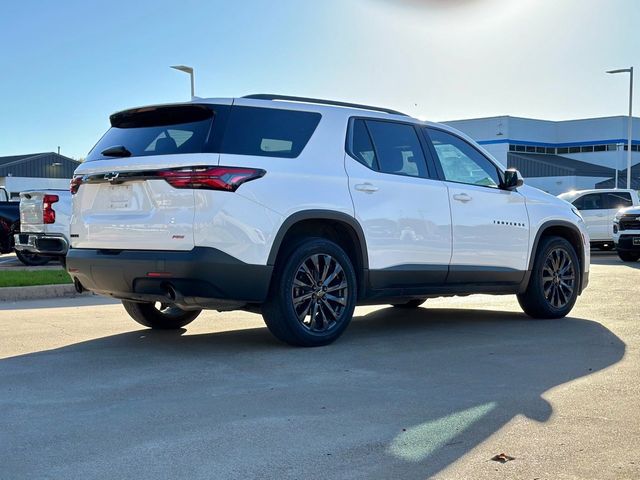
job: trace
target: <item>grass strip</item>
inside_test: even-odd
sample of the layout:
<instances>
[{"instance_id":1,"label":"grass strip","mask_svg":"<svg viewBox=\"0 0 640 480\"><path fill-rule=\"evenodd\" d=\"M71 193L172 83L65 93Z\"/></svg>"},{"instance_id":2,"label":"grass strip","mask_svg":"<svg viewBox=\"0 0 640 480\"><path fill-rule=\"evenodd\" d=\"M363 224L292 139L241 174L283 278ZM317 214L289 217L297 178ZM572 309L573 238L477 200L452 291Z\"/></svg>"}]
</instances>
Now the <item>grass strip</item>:
<instances>
[{"instance_id":1,"label":"grass strip","mask_svg":"<svg viewBox=\"0 0 640 480\"><path fill-rule=\"evenodd\" d=\"M17 287L28 286L47 285L68 284L72 283L71 277L63 269L58 270L41 270L29 271L25 270L7 271L0 272L0 287Z\"/></svg>"}]
</instances>

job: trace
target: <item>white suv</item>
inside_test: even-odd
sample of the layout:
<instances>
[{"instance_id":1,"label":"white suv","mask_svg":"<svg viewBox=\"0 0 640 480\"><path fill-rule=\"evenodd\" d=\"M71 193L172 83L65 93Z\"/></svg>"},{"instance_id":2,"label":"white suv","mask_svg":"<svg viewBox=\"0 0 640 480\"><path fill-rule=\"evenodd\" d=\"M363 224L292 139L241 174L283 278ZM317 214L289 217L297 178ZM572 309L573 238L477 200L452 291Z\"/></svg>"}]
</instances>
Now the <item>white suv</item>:
<instances>
[{"instance_id":1,"label":"white suv","mask_svg":"<svg viewBox=\"0 0 640 480\"><path fill-rule=\"evenodd\" d=\"M278 338L294 345L313 346L332 343L348 326L356 305L389 303L402 308L416 308L429 297L475 294L516 294L524 311L532 317L555 318L567 315L589 280L589 238L579 213L565 202L523 184L516 170L503 170L485 151L462 133L443 125L420 121L391 110L322 100L268 95L254 95L235 99L195 99L190 103L135 108L111 115L111 127L77 170L72 183L74 203L67 267L78 287L121 299L126 310L140 324L154 328L180 328L193 320L202 309L261 311L269 330Z\"/></svg>"}]
</instances>

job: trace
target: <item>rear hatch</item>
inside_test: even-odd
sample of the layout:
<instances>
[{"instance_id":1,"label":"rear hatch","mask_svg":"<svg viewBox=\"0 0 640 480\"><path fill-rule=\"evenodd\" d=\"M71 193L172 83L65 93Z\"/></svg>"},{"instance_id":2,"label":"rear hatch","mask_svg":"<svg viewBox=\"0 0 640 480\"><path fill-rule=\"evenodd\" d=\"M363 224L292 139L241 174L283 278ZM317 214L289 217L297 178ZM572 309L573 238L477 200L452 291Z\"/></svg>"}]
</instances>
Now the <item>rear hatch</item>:
<instances>
[{"instance_id":1,"label":"rear hatch","mask_svg":"<svg viewBox=\"0 0 640 480\"><path fill-rule=\"evenodd\" d=\"M74 211L70 229L72 246L76 248L159 250L191 250L194 246L194 226L195 200L194 191L183 178L218 164L219 158L214 144L218 139L215 126L228 107L221 105L184 104L134 109L111 115L111 127L89 154L86 161L76 170L72 184Z\"/></svg>"}]
</instances>

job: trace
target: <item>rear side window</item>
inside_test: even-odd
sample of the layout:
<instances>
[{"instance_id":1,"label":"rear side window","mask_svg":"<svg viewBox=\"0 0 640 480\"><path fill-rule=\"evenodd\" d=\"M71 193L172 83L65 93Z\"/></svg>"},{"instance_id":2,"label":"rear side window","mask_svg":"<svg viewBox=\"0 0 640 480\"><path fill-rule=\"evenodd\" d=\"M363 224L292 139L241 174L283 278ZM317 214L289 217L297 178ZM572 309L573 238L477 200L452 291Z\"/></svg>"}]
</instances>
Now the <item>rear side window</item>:
<instances>
[{"instance_id":1,"label":"rear side window","mask_svg":"<svg viewBox=\"0 0 640 480\"><path fill-rule=\"evenodd\" d=\"M321 118L320 113L275 109L234 106L231 110L222 143L221 152L231 154L294 158L300 154L313 134Z\"/></svg>"},{"instance_id":2,"label":"rear side window","mask_svg":"<svg viewBox=\"0 0 640 480\"><path fill-rule=\"evenodd\" d=\"M595 210L604 209L603 195L599 193L594 193L592 194L587 194L580 197L571 203L579 210Z\"/></svg>"},{"instance_id":3,"label":"rear side window","mask_svg":"<svg viewBox=\"0 0 640 480\"><path fill-rule=\"evenodd\" d=\"M132 110L116 114L111 117L112 126L93 148L87 157L86 161L100 160L122 156L140 156L196 153L205 152L214 119L214 113L210 108L196 105L185 106L155 107ZM115 147L121 147L115 155L103 155L102 152Z\"/></svg>"},{"instance_id":4,"label":"rear side window","mask_svg":"<svg viewBox=\"0 0 640 480\"><path fill-rule=\"evenodd\" d=\"M604 194L605 198L604 208L609 209L619 209L633 205L631 194L628 192L613 192Z\"/></svg>"},{"instance_id":5,"label":"rear side window","mask_svg":"<svg viewBox=\"0 0 640 480\"><path fill-rule=\"evenodd\" d=\"M427 177L426 160L417 134L413 125L400 123L380 121L366 120L366 125L370 134L380 172L404 175Z\"/></svg>"}]
</instances>

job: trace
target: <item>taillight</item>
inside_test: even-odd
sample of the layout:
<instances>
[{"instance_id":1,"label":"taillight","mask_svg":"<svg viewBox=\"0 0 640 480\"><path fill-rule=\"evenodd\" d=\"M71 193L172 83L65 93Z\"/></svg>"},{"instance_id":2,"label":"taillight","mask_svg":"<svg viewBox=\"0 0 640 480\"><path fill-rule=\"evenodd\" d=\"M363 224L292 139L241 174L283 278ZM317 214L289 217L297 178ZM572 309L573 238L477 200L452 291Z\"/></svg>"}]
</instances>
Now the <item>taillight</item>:
<instances>
[{"instance_id":1,"label":"taillight","mask_svg":"<svg viewBox=\"0 0 640 480\"><path fill-rule=\"evenodd\" d=\"M173 170L164 170L157 172L158 176L164 179L175 188L204 189L230 191L232 192L237 190L239 186L246 182L260 178L265 175L265 171L261 169L246 168L238 167L199 167L185 169Z\"/></svg>"},{"instance_id":2,"label":"taillight","mask_svg":"<svg viewBox=\"0 0 640 480\"><path fill-rule=\"evenodd\" d=\"M59 201L58 195L54 195L46 194L43 198L43 224L51 224L55 223L56 216L55 211L52 206L55 203Z\"/></svg>"},{"instance_id":3,"label":"taillight","mask_svg":"<svg viewBox=\"0 0 640 480\"><path fill-rule=\"evenodd\" d=\"M75 175L72 179L70 185L70 190L71 194L76 194L79 188L79 187L83 182L83 176L81 175Z\"/></svg>"}]
</instances>

